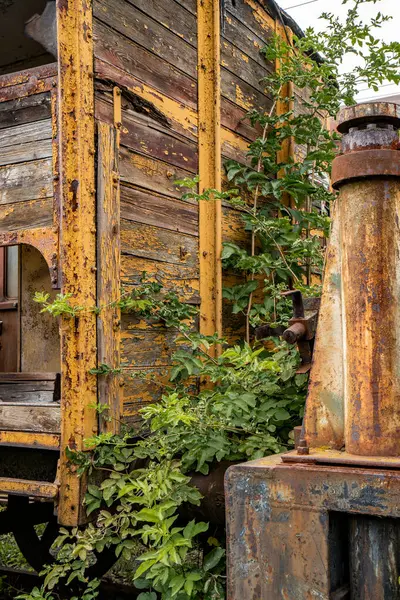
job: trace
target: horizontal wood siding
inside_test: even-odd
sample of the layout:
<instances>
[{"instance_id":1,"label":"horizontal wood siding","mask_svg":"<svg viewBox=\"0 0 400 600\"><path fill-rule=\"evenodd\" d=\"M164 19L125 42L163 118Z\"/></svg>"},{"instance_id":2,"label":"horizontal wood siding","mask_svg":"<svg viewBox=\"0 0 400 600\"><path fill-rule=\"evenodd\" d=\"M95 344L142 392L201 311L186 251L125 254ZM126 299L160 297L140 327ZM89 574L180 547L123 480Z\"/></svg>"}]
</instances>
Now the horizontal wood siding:
<instances>
[{"instance_id":1,"label":"horizontal wood siding","mask_svg":"<svg viewBox=\"0 0 400 600\"><path fill-rule=\"evenodd\" d=\"M0 102L0 231L10 231L48 226L53 223L53 182L51 109L50 94L46 92L5 102Z\"/></svg>"},{"instance_id":2,"label":"horizontal wood siding","mask_svg":"<svg viewBox=\"0 0 400 600\"><path fill-rule=\"evenodd\" d=\"M122 90L122 120L119 168L121 187L121 282L125 289L138 284L144 271L148 278L162 282L166 288L176 290L180 297L194 304L199 304L198 223L198 205L182 198L182 189L176 185L175 180L193 176L198 173L197 108L197 0L94 0L94 23L96 91L95 114L99 121L114 124L113 85ZM221 135L223 160L232 159L247 163L248 144L258 133L245 116L250 108L269 110L272 102L263 80L271 68L259 52L272 32L273 21L257 4L249 4L250 0L235 2L226 0L221 45ZM125 415L131 420L136 420L138 410L143 403L158 399L163 388L153 383L146 383L129 377L132 371L142 370L155 373L160 381L165 379L175 346L173 333L159 326L155 328L128 315L123 315L121 329L121 353L125 384L123 390ZM249 242L243 230L241 214L224 205L223 214L223 237L244 246ZM225 307L225 327L229 337L241 335L242 321L228 317L229 309Z\"/></svg>"}]
</instances>

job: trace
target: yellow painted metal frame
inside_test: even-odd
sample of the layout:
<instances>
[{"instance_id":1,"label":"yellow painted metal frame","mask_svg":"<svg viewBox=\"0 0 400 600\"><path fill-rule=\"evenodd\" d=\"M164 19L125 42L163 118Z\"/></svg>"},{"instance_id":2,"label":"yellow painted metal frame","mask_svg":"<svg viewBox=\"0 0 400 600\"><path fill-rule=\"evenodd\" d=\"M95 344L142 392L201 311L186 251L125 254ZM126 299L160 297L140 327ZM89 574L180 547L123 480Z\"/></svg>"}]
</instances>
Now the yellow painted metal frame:
<instances>
[{"instance_id":1,"label":"yellow painted metal frame","mask_svg":"<svg viewBox=\"0 0 400 600\"><path fill-rule=\"evenodd\" d=\"M221 190L221 128L220 115L221 111L220 46L220 0L198 0L197 5L198 39L198 117L199 121L198 132L199 156L199 193L210 188ZM201 201L199 207L199 253L200 275L200 332L210 336L216 332L222 336L222 269L221 262L222 240L222 224L221 201L215 199L211 201Z\"/></svg>"},{"instance_id":2,"label":"yellow painted metal frame","mask_svg":"<svg viewBox=\"0 0 400 600\"><path fill-rule=\"evenodd\" d=\"M59 132L61 148L60 165L61 187L61 244L62 292L72 294L71 302L87 307L94 306L96 302L96 257L94 99L93 70L92 4L90 0L83 3L79 0L57 0L59 123ZM65 451L66 445L75 450L84 450L84 440L96 433L98 428L96 411L94 407L97 401L97 377L88 372L96 366L96 315L89 310L74 318L63 318L61 326L62 372L62 429L61 434L60 489L58 519L61 524L72 526L79 524L85 519L82 497L85 482L76 476L68 462Z\"/></svg>"}]
</instances>

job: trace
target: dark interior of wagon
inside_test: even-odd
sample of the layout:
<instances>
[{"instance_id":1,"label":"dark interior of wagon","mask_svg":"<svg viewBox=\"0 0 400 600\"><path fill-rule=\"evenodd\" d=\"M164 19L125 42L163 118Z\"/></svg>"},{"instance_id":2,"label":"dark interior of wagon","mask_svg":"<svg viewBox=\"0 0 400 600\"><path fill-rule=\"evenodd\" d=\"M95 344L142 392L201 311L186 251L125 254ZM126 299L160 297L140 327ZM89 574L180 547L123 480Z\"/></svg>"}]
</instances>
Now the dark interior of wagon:
<instances>
[{"instance_id":1,"label":"dark interior of wagon","mask_svg":"<svg viewBox=\"0 0 400 600\"><path fill-rule=\"evenodd\" d=\"M47 264L40 252L32 246L23 244L19 246L0 247L0 403L15 402L46 403L60 400L60 347L58 322L49 315L41 313L41 306L34 301L34 295L37 290L47 293L54 299L55 292L51 287L49 271Z\"/></svg>"},{"instance_id":2,"label":"dark interior of wagon","mask_svg":"<svg viewBox=\"0 0 400 600\"><path fill-rule=\"evenodd\" d=\"M28 36L25 30L26 24L33 16L42 14L48 4L47 0L0 0L0 75L14 72L55 62L54 56L44 48L44 46Z\"/></svg>"}]
</instances>

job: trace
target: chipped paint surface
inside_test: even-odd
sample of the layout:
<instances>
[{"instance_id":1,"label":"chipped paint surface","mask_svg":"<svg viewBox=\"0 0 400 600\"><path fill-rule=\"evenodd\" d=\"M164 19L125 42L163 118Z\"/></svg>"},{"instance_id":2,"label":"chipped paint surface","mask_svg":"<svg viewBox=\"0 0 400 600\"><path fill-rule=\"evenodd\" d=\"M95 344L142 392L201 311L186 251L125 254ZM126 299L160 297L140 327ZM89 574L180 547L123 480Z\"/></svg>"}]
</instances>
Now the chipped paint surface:
<instances>
[{"instance_id":1,"label":"chipped paint surface","mask_svg":"<svg viewBox=\"0 0 400 600\"><path fill-rule=\"evenodd\" d=\"M221 190L221 150L220 117L221 103L220 61L220 8L218 0L198 0L197 6L198 28L198 102L199 124L199 193L207 189ZM221 201L215 200L211 202L201 202L199 206L199 239L200 285L200 330L203 334L212 335L216 332L222 336L222 267L221 263L222 235Z\"/></svg>"},{"instance_id":2,"label":"chipped paint surface","mask_svg":"<svg viewBox=\"0 0 400 600\"><path fill-rule=\"evenodd\" d=\"M333 211L331 233L326 253L323 289L309 385L304 423L306 439L311 447L326 446L339 449L344 446L344 394L344 381L343 364L344 360L341 289L336 283L340 280L341 266L340 243L339 233L340 229L340 205L336 204Z\"/></svg>"},{"instance_id":3,"label":"chipped paint surface","mask_svg":"<svg viewBox=\"0 0 400 600\"><path fill-rule=\"evenodd\" d=\"M391 471L349 468L345 466L284 465L279 455L232 467L227 471L225 488L227 507L228 565L228 600L316 600L332 600L331 592L336 591L331 585L331 578L335 572L331 561L332 554L335 550L335 536L330 514L345 513L351 515L367 515L400 518L398 499L400 491L400 475L398 471ZM338 531L344 530L347 517L343 514L341 524ZM378 598L377 594L362 598ZM394 596L378 596L389 599ZM362 523L370 523L367 518Z\"/></svg>"},{"instance_id":4,"label":"chipped paint surface","mask_svg":"<svg viewBox=\"0 0 400 600\"><path fill-rule=\"evenodd\" d=\"M98 364L106 364L115 369L120 367L120 334L121 312L119 308L111 305L120 297L120 264L121 260L120 235L120 197L118 167L119 135L119 129L122 123L120 89L115 89L114 94L114 115L115 127L104 123L98 123L97 174L97 267L100 274L97 283L97 301L99 306L107 307L97 316L98 348ZM112 374L98 379L98 398L100 403L109 406L109 412L105 414L112 419L103 419L99 414L101 431L110 431L117 434L120 425L121 405L120 385L117 375Z\"/></svg>"},{"instance_id":5,"label":"chipped paint surface","mask_svg":"<svg viewBox=\"0 0 400 600\"><path fill-rule=\"evenodd\" d=\"M92 18L92 8L90 0L82 3L78 0L57 0L58 53L59 59L59 115L61 150L61 162L60 166L62 189L61 227L62 293L72 293L73 300L77 305L92 306L96 304L96 241L95 218L94 127ZM89 370L96 367L96 316L92 313L85 313L73 319L63 318L61 324L62 382L62 450L67 446L79 450L83 448L84 440L97 432L97 420L95 409L88 406L97 404L97 380L95 375L90 375ZM85 516L82 504L83 483L70 468L64 451L62 451L60 470L61 486L58 519L61 524L73 526L79 524Z\"/></svg>"}]
</instances>

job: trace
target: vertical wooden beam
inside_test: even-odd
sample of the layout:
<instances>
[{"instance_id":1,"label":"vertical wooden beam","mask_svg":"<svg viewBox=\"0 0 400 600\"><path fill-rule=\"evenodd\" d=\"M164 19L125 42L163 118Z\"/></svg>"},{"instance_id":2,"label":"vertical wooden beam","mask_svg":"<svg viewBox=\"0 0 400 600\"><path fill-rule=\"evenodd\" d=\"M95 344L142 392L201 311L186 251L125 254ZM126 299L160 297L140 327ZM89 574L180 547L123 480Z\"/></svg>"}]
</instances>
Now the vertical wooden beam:
<instances>
[{"instance_id":1,"label":"vertical wooden beam","mask_svg":"<svg viewBox=\"0 0 400 600\"><path fill-rule=\"evenodd\" d=\"M92 9L91 0L57 0L59 122L59 129L61 148L60 165L61 187L61 242L62 292L71 294L71 303L91 308L96 302L95 166L94 117ZM96 315L91 310L80 313L76 318L62 318L61 327L62 371L62 409L60 479L61 483L58 518L61 524L73 526L85 520L82 502L84 482L76 476L68 462L65 452L66 445L75 450L83 450L84 440L97 432L97 417L95 407L97 400L97 377L88 372L96 366Z\"/></svg>"},{"instance_id":2,"label":"vertical wooden beam","mask_svg":"<svg viewBox=\"0 0 400 600\"><path fill-rule=\"evenodd\" d=\"M98 364L104 363L116 370L120 365L120 309L112 305L120 296L120 206L118 164L118 149L119 130L105 123L98 123L97 216L97 259L98 273L97 286L98 304L103 308L98 316ZM121 399L119 379L116 373L98 377L98 384L99 403L108 405L109 410L100 416L100 430L117 433L119 428L121 409ZM121 97L119 93L119 104Z\"/></svg>"},{"instance_id":3,"label":"vertical wooden beam","mask_svg":"<svg viewBox=\"0 0 400 600\"><path fill-rule=\"evenodd\" d=\"M280 96L276 106L276 113L278 117L294 109L294 103L293 99L294 89L292 82L287 82L282 88ZM283 143L281 149L277 154L278 163L285 163L294 158L295 151L293 138L288 138ZM283 41L292 46L293 38L293 34L291 30L283 25L278 18L275 22L275 34L281 37ZM277 58L275 65L276 72L281 69L281 61ZM290 204L290 198L286 193L283 199L284 203L288 205ZM284 173L282 169L278 174L278 178L283 177Z\"/></svg>"},{"instance_id":4,"label":"vertical wooden beam","mask_svg":"<svg viewBox=\"0 0 400 600\"><path fill-rule=\"evenodd\" d=\"M220 103L221 99L220 68L220 0L198 0L197 5L198 39L198 103L199 125L198 129L199 143L199 193L209 188L221 190L221 144ZM222 336L222 270L221 266L222 232L221 200L200 201L199 212L199 252L200 274L200 332L210 336L216 332Z\"/></svg>"}]
</instances>

